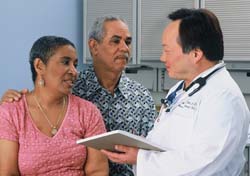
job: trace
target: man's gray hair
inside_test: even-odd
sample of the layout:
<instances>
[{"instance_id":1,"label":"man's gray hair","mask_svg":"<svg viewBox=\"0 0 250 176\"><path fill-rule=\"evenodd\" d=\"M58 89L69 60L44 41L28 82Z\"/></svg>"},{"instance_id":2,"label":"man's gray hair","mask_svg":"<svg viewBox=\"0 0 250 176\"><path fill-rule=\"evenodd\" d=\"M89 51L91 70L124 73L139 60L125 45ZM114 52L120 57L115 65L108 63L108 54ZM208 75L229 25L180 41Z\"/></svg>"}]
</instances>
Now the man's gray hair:
<instances>
[{"instance_id":1,"label":"man's gray hair","mask_svg":"<svg viewBox=\"0 0 250 176\"><path fill-rule=\"evenodd\" d=\"M126 21L118 16L110 15L106 15L101 17L96 18L96 19L90 29L88 39L94 39L99 42L101 42L104 37L105 33L104 23L110 21L121 21L125 23L126 24L127 24Z\"/></svg>"}]
</instances>

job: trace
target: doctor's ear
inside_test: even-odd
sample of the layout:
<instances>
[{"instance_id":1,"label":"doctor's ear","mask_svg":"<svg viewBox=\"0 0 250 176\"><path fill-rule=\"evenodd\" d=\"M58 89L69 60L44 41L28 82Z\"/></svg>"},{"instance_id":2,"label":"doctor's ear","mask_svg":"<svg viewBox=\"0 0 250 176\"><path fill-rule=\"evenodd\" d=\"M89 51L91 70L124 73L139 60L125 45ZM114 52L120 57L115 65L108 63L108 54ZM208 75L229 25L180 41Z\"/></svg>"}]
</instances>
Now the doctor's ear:
<instances>
[{"instance_id":1,"label":"doctor's ear","mask_svg":"<svg viewBox=\"0 0 250 176\"><path fill-rule=\"evenodd\" d=\"M203 56L203 51L201 49L197 48L196 48L191 51L192 57L193 57L195 62L198 62Z\"/></svg>"}]
</instances>

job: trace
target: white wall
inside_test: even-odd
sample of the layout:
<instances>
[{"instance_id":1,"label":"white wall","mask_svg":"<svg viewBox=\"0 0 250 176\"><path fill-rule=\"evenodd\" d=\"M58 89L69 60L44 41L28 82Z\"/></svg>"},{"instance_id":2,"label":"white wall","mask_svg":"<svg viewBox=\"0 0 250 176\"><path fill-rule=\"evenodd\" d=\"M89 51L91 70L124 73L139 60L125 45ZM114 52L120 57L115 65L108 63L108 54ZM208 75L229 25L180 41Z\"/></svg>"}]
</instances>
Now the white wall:
<instances>
[{"instance_id":1,"label":"white wall","mask_svg":"<svg viewBox=\"0 0 250 176\"><path fill-rule=\"evenodd\" d=\"M2 95L5 90L9 88L19 89L24 88L32 88L33 86L28 59L29 51L34 41L44 35L57 35L65 37L75 43L78 50L79 62L79 70L82 66L82 38L83 40L82 31L82 0L27 0L23 1L15 0L5 0L0 2L0 61L0 95Z\"/></svg>"},{"instance_id":2,"label":"white wall","mask_svg":"<svg viewBox=\"0 0 250 176\"><path fill-rule=\"evenodd\" d=\"M245 98L249 108L250 110L250 95L248 94L243 96L245 97Z\"/></svg>"}]
</instances>

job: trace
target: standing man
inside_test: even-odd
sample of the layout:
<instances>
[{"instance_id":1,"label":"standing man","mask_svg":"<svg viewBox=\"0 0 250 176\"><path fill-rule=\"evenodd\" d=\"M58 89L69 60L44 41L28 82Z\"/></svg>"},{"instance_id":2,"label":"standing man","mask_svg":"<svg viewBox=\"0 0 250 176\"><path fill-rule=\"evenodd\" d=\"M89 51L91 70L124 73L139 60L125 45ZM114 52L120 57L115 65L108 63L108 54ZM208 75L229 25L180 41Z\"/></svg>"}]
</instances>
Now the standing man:
<instances>
[{"instance_id":1,"label":"standing man","mask_svg":"<svg viewBox=\"0 0 250 176\"><path fill-rule=\"evenodd\" d=\"M243 168L245 160L243 151L246 143L250 116L248 108L239 87L232 78L226 68L222 60L224 55L223 38L222 32L217 17L211 12L205 9L180 9L170 14L169 17L172 21L165 29L163 33L162 42L163 49L161 61L165 64L169 77L180 80L169 92L163 102L164 104L156 121L154 127L147 137L147 139L166 148L165 152L146 151L146 150L123 146L116 146L116 149L124 153L114 153L103 150L102 152L115 162L135 164L136 174L138 176L238 176Z\"/></svg>"},{"instance_id":2,"label":"standing man","mask_svg":"<svg viewBox=\"0 0 250 176\"><path fill-rule=\"evenodd\" d=\"M96 19L89 33L89 38L88 42L91 55L94 63L88 67L85 71L81 72L73 88L73 94L90 101L94 103L100 110L104 119L105 124L108 131L117 130L124 130L139 135L146 136L153 126L156 115L155 105L150 93L145 87L135 81L130 79L125 75L124 70L130 58L131 50L131 43L132 39L127 25L122 18L112 16L105 16ZM110 162L110 176L133 176L132 167L126 164L118 164ZM9 101L18 100L22 94L14 90L10 90L5 93L1 101Z\"/></svg>"}]
</instances>

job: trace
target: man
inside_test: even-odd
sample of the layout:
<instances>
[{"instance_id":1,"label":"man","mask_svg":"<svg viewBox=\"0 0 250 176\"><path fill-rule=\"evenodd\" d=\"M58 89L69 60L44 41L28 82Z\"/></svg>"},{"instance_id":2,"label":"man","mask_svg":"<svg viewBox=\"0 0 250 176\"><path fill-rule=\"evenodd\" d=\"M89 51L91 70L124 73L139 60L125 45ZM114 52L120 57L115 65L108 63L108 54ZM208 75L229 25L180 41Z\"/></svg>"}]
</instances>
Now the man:
<instances>
[{"instance_id":1,"label":"man","mask_svg":"<svg viewBox=\"0 0 250 176\"><path fill-rule=\"evenodd\" d=\"M90 51L93 61L93 67L92 65L85 71L79 75L79 78L73 89L73 93L78 96L93 102L101 111L104 118L105 124L108 131L118 130L124 130L139 135L146 136L149 130L152 128L156 114L155 106L152 98L148 90L140 84L128 78L123 71L129 60L131 49L131 43L132 39L127 24L120 18L112 16L99 17L94 23L89 34L89 40L88 42ZM115 176L129 176L133 175L132 170L128 166L111 163L110 169L110 175Z\"/></svg>"},{"instance_id":2,"label":"man","mask_svg":"<svg viewBox=\"0 0 250 176\"><path fill-rule=\"evenodd\" d=\"M114 153L103 150L101 151L112 160L119 163L126 163L135 164L136 176L234 176L238 176L243 168L245 161L243 152L246 142L250 116L249 111L243 96L239 88L226 69L222 60L224 55L223 38L222 32L217 17L210 11L203 9L180 9L168 15L172 21L164 30L162 38L162 42L163 50L161 60L164 64L170 77L181 81L171 88L167 96L163 101L164 104L156 121L154 127L147 137L151 141L161 146L165 147L166 151L162 152L149 151L125 146L116 145L116 149L124 153Z\"/></svg>"},{"instance_id":3,"label":"man","mask_svg":"<svg viewBox=\"0 0 250 176\"><path fill-rule=\"evenodd\" d=\"M156 112L154 102L148 90L140 84L130 79L125 75L124 70L130 58L131 46L131 41L132 39L127 25L123 19L113 16L105 16L96 19L91 29L88 42L90 51L93 61L93 65L90 65L88 69L82 72L79 76L73 88L73 94L93 102L100 110L104 119L105 124L108 131L117 130L124 130L139 135L146 136L148 132L152 127L156 116ZM110 176L133 176L133 174L131 166L122 164L110 163ZM22 95L14 90L10 90L3 96L2 101L9 101L16 100Z\"/></svg>"}]
</instances>

